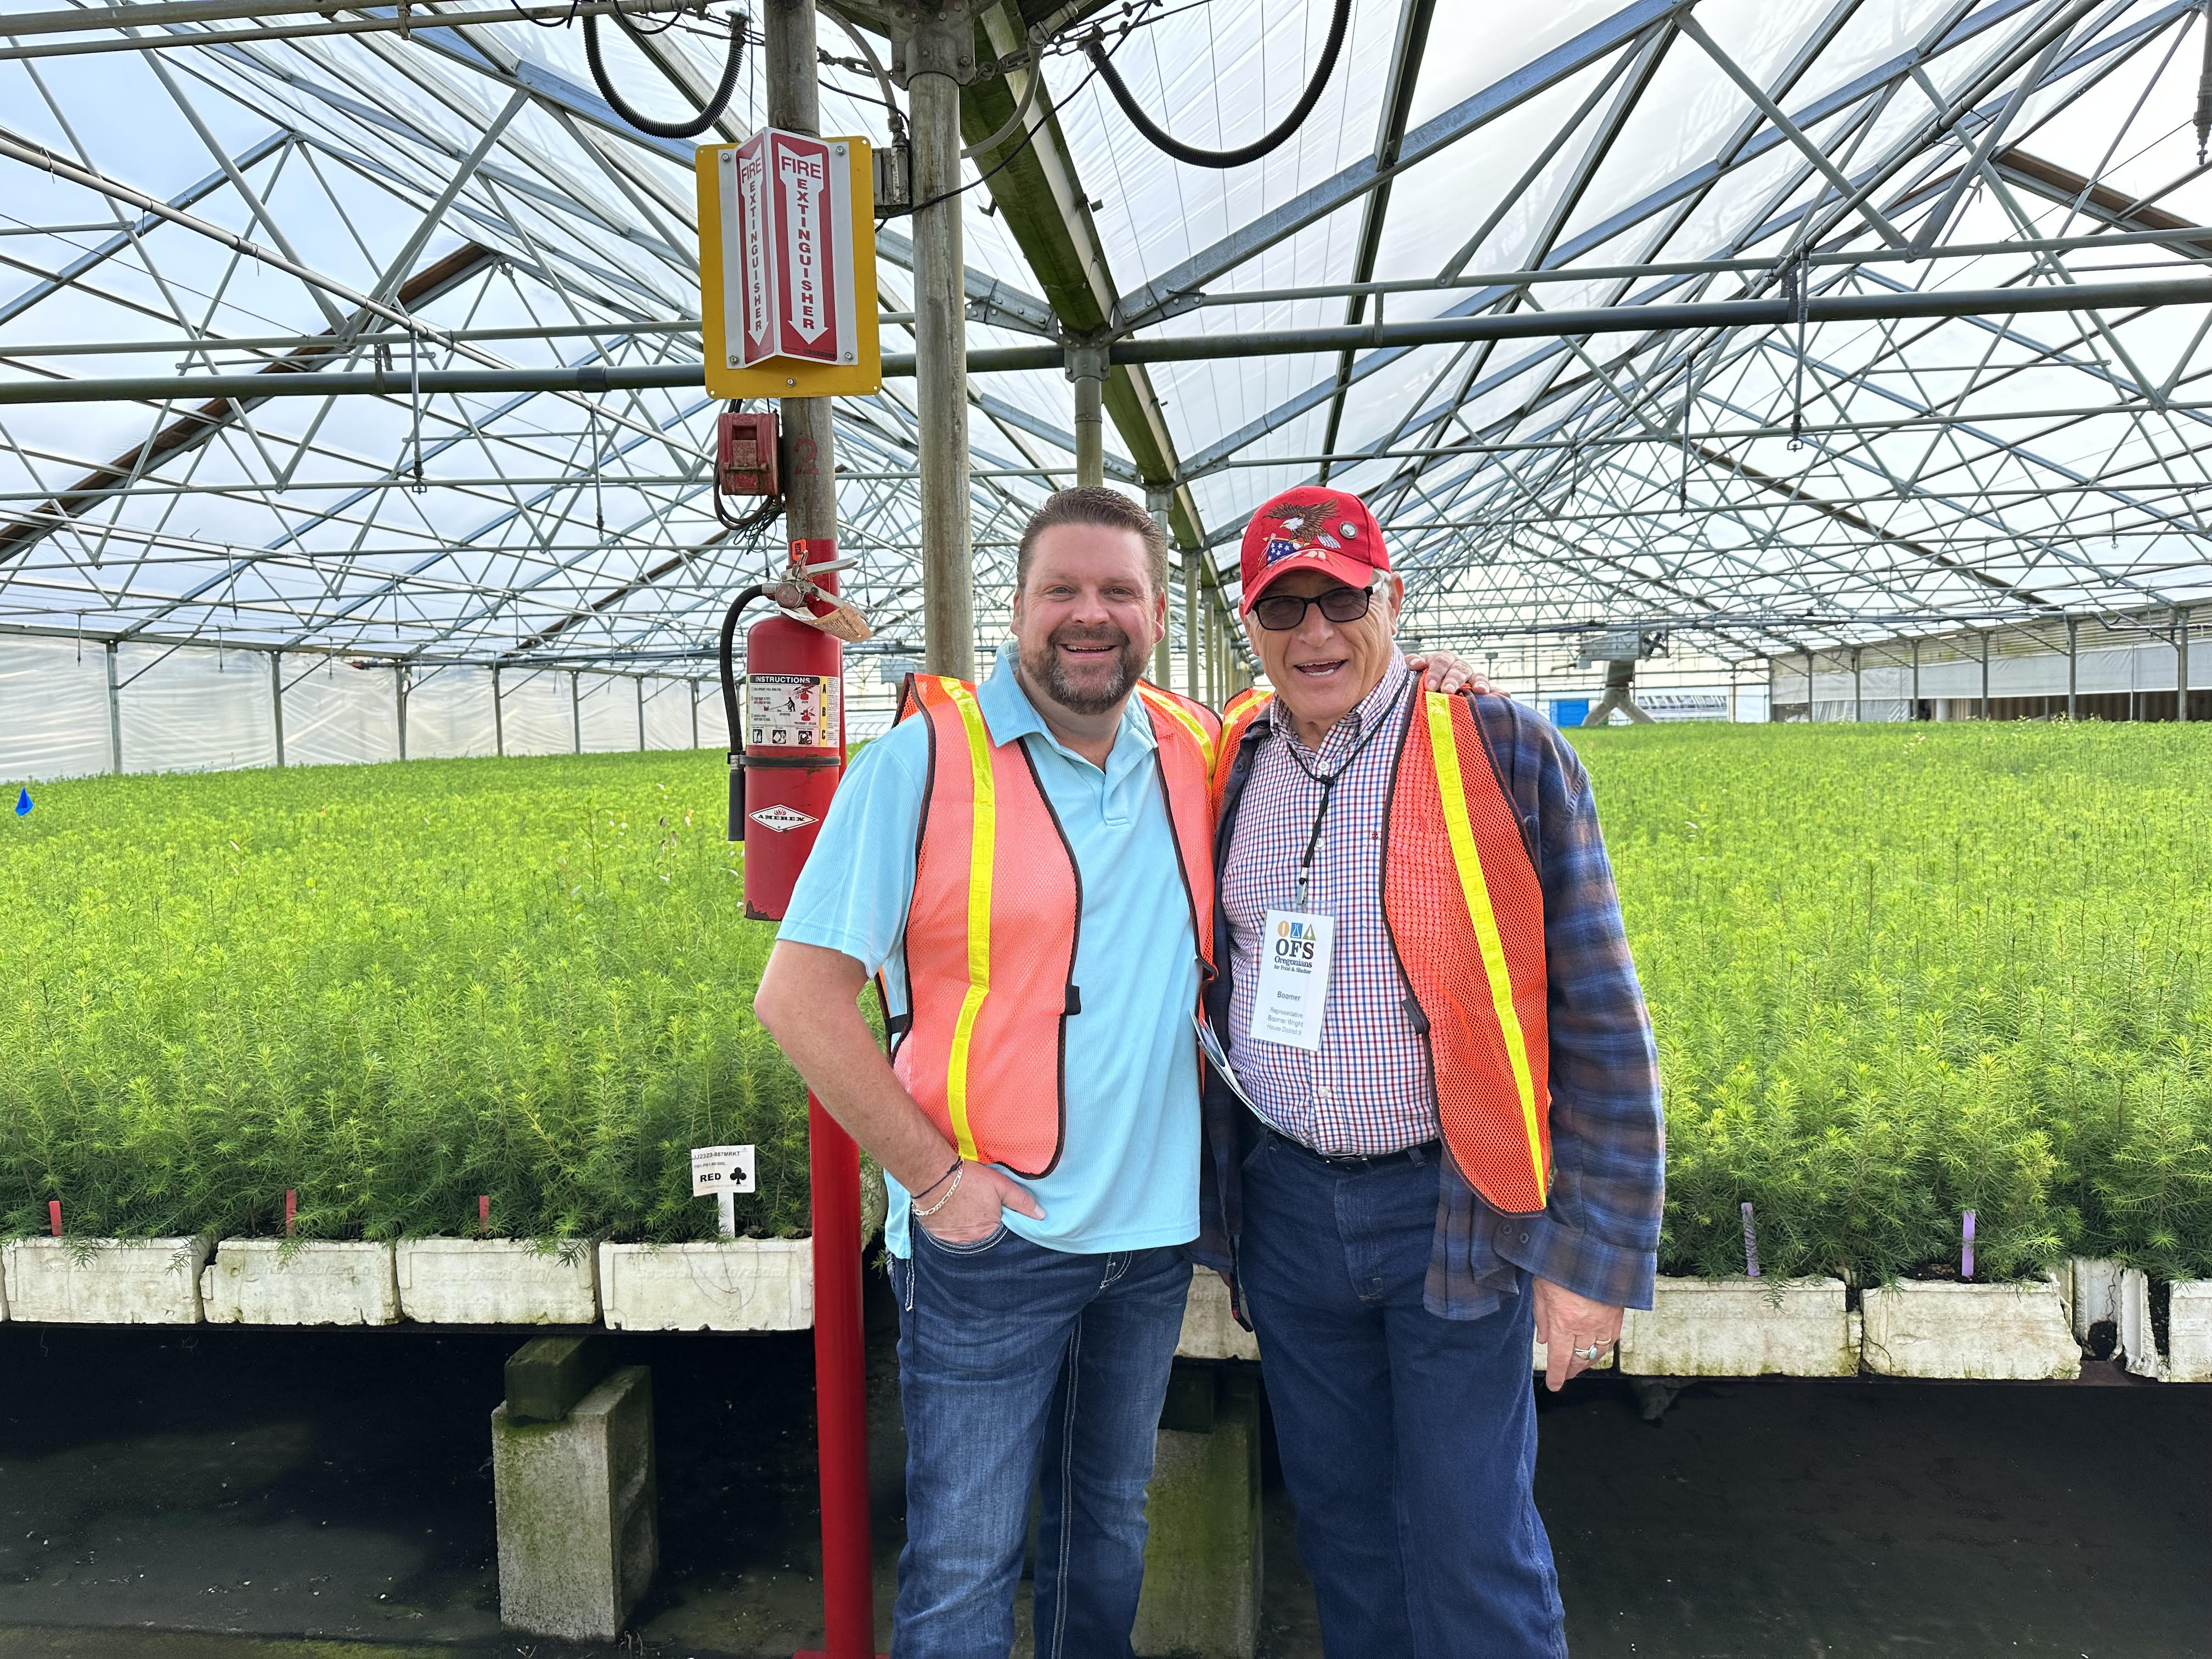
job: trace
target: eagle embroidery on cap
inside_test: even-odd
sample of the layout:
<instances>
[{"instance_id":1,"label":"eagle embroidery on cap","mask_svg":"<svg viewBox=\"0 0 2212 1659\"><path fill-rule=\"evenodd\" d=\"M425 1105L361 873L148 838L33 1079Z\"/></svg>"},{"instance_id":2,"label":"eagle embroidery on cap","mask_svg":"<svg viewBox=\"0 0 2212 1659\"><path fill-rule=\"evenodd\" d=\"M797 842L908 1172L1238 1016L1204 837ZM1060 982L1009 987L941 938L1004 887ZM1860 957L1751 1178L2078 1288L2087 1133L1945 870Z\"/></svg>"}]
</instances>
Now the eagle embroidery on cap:
<instances>
[{"instance_id":1,"label":"eagle embroidery on cap","mask_svg":"<svg viewBox=\"0 0 2212 1659\"><path fill-rule=\"evenodd\" d=\"M1334 498L1325 498L1318 501L1282 503L1267 509L1267 516L1279 522L1283 535L1297 543L1310 543L1319 538L1329 516L1340 510Z\"/></svg>"}]
</instances>

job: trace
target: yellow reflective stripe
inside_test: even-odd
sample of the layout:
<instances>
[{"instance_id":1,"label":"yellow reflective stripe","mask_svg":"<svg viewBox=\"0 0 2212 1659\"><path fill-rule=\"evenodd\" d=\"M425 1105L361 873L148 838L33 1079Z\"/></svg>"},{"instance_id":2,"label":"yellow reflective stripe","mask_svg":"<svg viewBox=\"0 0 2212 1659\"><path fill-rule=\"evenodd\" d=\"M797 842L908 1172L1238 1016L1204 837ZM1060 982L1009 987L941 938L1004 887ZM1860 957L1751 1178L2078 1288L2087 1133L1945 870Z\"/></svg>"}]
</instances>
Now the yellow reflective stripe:
<instances>
[{"instance_id":1,"label":"yellow reflective stripe","mask_svg":"<svg viewBox=\"0 0 2212 1659\"><path fill-rule=\"evenodd\" d=\"M939 682L961 718L967 739L972 774L973 805L967 931L969 983L956 1022L949 1058L947 1082L948 1111L961 1158L977 1162L980 1158L970 1126L968 1100L968 1072L974 1027L990 987L990 928L996 829L995 795L990 738L974 695L964 684L946 677Z\"/></svg>"},{"instance_id":2,"label":"yellow reflective stripe","mask_svg":"<svg viewBox=\"0 0 2212 1659\"><path fill-rule=\"evenodd\" d=\"M1510 971L1470 822L1451 713L1451 695L1427 690L1424 696L1436 776L1447 830L1463 897L1477 939L1491 998L1516 1085L1540 1202L1547 1198L1547 1176L1526 1038L1514 1005Z\"/></svg>"},{"instance_id":3,"label":"yellow reflective stripe","mask_svg":"<svg viewBox=\"0 0 2212 1659\"><path fill-rule=\"evenodd\" d=\"M1188 732L1199 747L1205 769L1210 776L1214 764L1214 755L1212 743L1201 724L1174 699L1140 684L1139 693L1148 703L1172 715Z\"/></svg>"}]
</instances>

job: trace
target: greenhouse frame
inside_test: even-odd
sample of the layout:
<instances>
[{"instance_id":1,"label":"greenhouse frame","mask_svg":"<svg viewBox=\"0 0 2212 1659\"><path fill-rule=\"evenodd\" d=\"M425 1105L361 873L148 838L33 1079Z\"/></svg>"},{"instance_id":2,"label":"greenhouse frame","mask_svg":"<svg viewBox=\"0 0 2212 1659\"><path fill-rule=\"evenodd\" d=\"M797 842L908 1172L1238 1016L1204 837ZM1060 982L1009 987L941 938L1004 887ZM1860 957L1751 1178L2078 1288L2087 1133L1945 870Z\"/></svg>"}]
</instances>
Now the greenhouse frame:
<instances>
[{"instance_id":1,"label":"greenhouse frame","mask_svg":"<svg viewBox=\"0 0 2212 1659\"><path fill-rule=\"evenodd\" d=\"M1107 475L1162 511L1180 549L1171 672L1225 686L1241 515L1290 482L1334 481L1375 504L1408 579L1407 634L1482 656L1500 684L1545 693L1590 635L1640 629L1652 686L1778 685L1806 659L2018 627L2161 630L2190 684L2212 688L2203 630L2205 298L2185 287L2205 258L2192 3L1573 4L1498 19L1428 4L1359 3L1314 118L1258 164L1217 173L1171 162L1122 118L1083 48L1103 40L1135 99L1193 145L1241 143L1316 61L1328 8L1005 3L979 9L975 71L961 93L971 453L967 535L980 639L999 636L1013 529L1074 467L1070 374L1051 363L1106 346ZM599 94L562 8L368 7L343 21L246 4L24 14L0 53L11 290L1 300L0 761L29 774L722 743L708 658L721 599L768 563L760 532L730 533L710 512L688 144L638 133ZM884 672L855 713L881 721L896 674L924 656L918 407L896 359L914 331L914 245L894 209L877 236L890 381L836 406L841 531ZM823 20L823 127L894 143L878 9ZM707 94L725 52L721 25L672 12L610 52L617 77L657 110ZM739 139L763 118L757 50L710 137ZM436 389L466 372L509 372L546 389L500 393ZM260 396L266 381L349 374L344 393Z\"/></svg>"}]
</instances>

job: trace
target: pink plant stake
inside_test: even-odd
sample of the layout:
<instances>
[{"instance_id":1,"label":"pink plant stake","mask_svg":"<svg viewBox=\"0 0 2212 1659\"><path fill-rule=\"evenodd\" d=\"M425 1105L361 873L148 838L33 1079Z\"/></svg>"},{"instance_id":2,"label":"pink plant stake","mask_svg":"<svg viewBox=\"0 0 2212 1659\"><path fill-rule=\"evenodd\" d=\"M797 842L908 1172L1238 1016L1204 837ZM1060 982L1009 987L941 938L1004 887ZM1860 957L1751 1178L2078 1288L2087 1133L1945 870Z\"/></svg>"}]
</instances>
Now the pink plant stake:
<instances>
[{"instance_id":1,"label":"pink plant stake","mask_svg":"<svg viewBox=\"0 0 2212 1659\"><path fill-rule=\"evenodd\" d=\"M489 1198L488 1194L480 1194L478 1200L478 1222L480 1234L488 1234L489 1227Z\"/></svg>"},{"instance_id":2,"label":"pink plant stake","mask_svg":"<svg viewBox=\"0 0 2212 1659\"><path fill-rule=\"evenodd\" d=\"M297 1207L296 1190L288 1189L285 1195L285 1234L289 1237L294 1234Z\"/></svg>"},{"instance_id":3,"label":"pink plant stake","mask_svg":"<svg viewBox=\"0 0 2212 1659\"><path fill-rule=\"evenodd\" d=\"M1971 1280L1975 1277L1974 1243L1976 1228L1976 1212L1971 1209L1963 1212L1961 1279Z\"/></svg>"},{"instance_id":4,"label":"pink plant stake","mask_svg":"<svg viewBox=\"0 0 2212 1659\"><path fill-rule=\"evenodd\" d=\"M1760 1277L1760 1270L1757 1251L1753 1206L1747 1200L1741 1204L1743 1228L1743 1237L1747 1276L1753 1278Z\"/></svg>"},{"instance_id":5,"label":"pink plant stake","mask_svg":"<svg viewBox=\"0 0 2212 1659\"><path fill-rule=\"evenodd\" d=\"M48 1201L50 1232L52 1237L58 1237L63 1236L62 1205L59 1200Z\"/></svg>"}]
</instances>

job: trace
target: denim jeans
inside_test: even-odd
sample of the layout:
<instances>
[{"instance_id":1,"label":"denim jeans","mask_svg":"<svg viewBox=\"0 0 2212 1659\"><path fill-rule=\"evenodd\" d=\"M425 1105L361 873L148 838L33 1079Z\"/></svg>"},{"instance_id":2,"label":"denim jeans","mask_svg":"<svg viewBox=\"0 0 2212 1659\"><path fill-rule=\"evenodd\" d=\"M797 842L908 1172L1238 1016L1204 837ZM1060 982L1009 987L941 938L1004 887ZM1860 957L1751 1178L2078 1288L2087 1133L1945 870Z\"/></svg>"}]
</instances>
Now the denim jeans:
<instances>
[{"instance_id":1,"label":"denim jeans","mask_svg":"<svg viewBox=\"0 0 2212 1659\"><path fill-rule=\"evenodd\" d=\"M1248 1127L1240 1273L1264 1358L1263 1374L1287 1486L1297 1509L1299 1552L1312 1577L1328 1659L1411 1655L1436 1659L1565 1659L1564 1618L1548 1540L1532 1498L1536 1435L1531 1370L1533 1320L1528 1278L1497 1312L1476 1321L1449 1321L1426 1312L1422 1298L1438 1202L1439 1169L1434 1156L1356 1170L1331 1168L1279 1137Z\"/></svg>"},{"instance_id":2,"label":"denim jeans","mask_svg":"<svg viewBox=\"0 0 2212 1659\"><path fill-rule=\"evenodd\" d=\"M1042 1488L1033 1607L1036 1659L1127 1659L1143 1570L1146 1490L1152 1474L1158 1423L1190 1284L1191 1264L1180 1247L1087 1255L1047 1249L1004 1229L975 1244L946 1244L915 1225L909 1260L892 1259L893 1285L901 1309L900 1371L907 1443L907 1540L901 1555L892 1646L893 1659L1006 1659L1014 1639L1013 1612L1034 1488Z\"/></svg>"}]
</instances>

